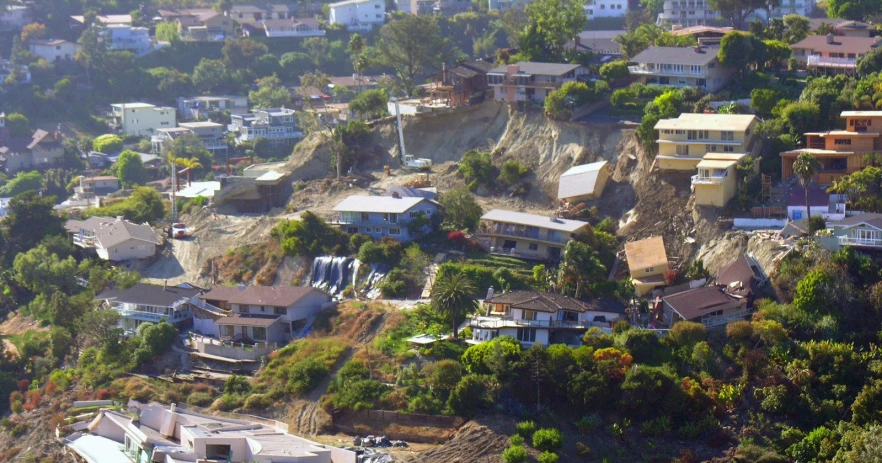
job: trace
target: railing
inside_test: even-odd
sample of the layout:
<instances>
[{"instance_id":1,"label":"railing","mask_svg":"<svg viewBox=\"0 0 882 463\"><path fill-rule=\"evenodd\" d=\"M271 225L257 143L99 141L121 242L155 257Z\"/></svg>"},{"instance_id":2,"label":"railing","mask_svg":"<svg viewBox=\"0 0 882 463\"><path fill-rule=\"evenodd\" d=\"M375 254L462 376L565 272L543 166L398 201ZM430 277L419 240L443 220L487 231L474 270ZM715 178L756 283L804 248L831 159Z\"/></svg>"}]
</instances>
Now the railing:
<instances>
[{"instance_id":1,"label":"railing","mask_svg":"<svg viewBox=\"0 0 882 463\"><path fill-rule=\"evenodd\" d=\"M701 322L703 324L707 327L717 326L727 324L733 321L743 320L751 312L747 309L743 309L737 311L721 315L710 315L702 317Z\"/></svg>"},{"instance_id":2,"label":"railing","mask_svg":"<svg viewBox=\"0 0 882 463\"><path fill-rule=\"evenodd\" d=\"M484 226L479 228L475 235L495 235L526 238L530 239L551 242L561 244L565 244L569 241L569 237L540 236L540 232L527 232L526 230L522 230L500 227L488 227Z\"/></svg>"},{"instance_id":3,"label":"railing","mask_svg":"<svg viewBox=\"0 0 882 463\"><path fill-rule=\"evenodd\" d=\"M825 57L814 55L807 56L807 66L831 67L852 68L856 67L856 58L841 58Z\"/></svg>"},{"instance_id":4,"label":"railing","mask_svg":"<svg viewBox=\"0 0 882 463\"><path fill-rule=\"evenodd\" d=\"M609 327L609 323L583 320L577 321L549 320L529 320L515 319L508 317L476 317L471 319L469 325L473 328L495 329L511 327L518 328L542 328L581 329L585 329L593 327Z\"/></svg>"},{"instance_id":5,"label":"railing","mask_svg":"<svg viewBox=\"0 0 882 463\"><path fill-rule=\"evenodd\" d=\"M249 132L243 133L240 137L241 139L246 140L261 138L274 139L281 139L298 138L302 137L302 132L269 133L265 134L256 134L250 131Z\"/></svg>"},{"instance_id":6,"label":"railing","mask_svg":"<svg viewBox=\"0 0 882 463\"><path fill-rule=\"evenodd\" d=\"M74 245L86 248L90 247L94 247L96 244L96 238L92 236L82 236L76 233L73 237L73 241Z\"/></svg>"},{"instance_id":7,"label":"railing","mask_svg":"<svg viewBox=\"0 0 882 463\"><path fill-rule=\"evenodd\" d=\"M116 311L123 317L155 322L159 322L164 319L167 320L172 320L171 315L158 313L142 311L131 309L119 308L112 308Z\"/></svg>"},{"instance_id":8,"label":"railing","mask_svg":"<svg viewBox=\"0 0 882 463\"><path fill-rule=\"evenodd\" d=\"M724 177L714 177L716 176L708 177L704 177L697 175L691 177L691 184L722 184L724 180Z\"/></svg>"},{"instance_id":9,"label":"railing","mask_svg":"<svg viewBox=\"0 0 882 463\"><path fill-rule=\"evenodd\" d=\"M840 245L850 245L865 246L882 247L882 239L878 238L859 238L847 236L838 237Z\"/></svg>"},{"instance_id":10,"label":"railing","mask_svg":"<svg viewBox=\"0 0 882 463\"><path fill-rule=\"evenodd\" d=\"M358 218L359 219L343 218L332 218L330 223L346 225L362 225L385 226L404 226L404 223L394 222L387 222L389 221L371 219L365 220Z\"/></svg>"}]
</instances>

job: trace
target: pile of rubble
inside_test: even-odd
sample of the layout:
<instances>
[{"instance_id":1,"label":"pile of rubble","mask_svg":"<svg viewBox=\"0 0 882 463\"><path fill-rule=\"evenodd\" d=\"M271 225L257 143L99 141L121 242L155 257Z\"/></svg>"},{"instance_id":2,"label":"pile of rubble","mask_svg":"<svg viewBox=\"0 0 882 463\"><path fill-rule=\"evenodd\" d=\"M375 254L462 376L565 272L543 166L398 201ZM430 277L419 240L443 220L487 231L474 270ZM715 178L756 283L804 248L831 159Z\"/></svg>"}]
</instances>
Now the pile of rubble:
<instances>
[{"instance_id":1,"label":"pile of rubble","mask_svg":"<svg viewBox=\"0 0 882 463\"><path fill-rule=\"evenodd\" d=\"M374 436L370 435L363 438L358 436L354 437L353 446L344 447L344 449L356 452L357 456L357 463L393 463L392 456L375 449L377 448L400 447L408 447L407 443L401 440L390 440L385 436Z\"/></svg>"}]
</instances>

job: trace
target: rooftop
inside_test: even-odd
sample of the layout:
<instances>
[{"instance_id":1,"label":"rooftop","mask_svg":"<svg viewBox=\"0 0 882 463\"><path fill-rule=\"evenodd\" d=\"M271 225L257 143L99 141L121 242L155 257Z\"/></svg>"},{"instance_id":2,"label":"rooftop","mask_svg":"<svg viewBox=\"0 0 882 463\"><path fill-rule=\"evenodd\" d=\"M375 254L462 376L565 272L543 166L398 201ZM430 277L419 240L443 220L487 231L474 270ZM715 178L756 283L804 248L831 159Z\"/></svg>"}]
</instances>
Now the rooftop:
<instances>
[{"instance_id":1,"label":"rooftop","mask_svg":"<svg viewBox=\"0 0 882 463\"><path fill-rule=\"evenodd\" d=\"M830 197L824 188L818 187L809 187L809 203L811 207L827 207L830 202ZM805 207L806 205L805 189L800 186L795 186L792 191L788 203L788 207Z\"/></svg>"},{"instance_id":2,"label":"rooftop","mask_svg":"<svg viewBox=\"0 0 882 463\"><path fill-rule=\"evenodd\" d=\"M697 164L696 168L717 169L726 169L738 163L734 160L721 160L707 159L703 159Z\"/></svg>"},{"instance_id":3,"label":"rooftop","mask_svg":"<svg viewBox=\"0 0 882 463\"><path fill-rule=\"evenodd\" d=\"M224 127L224 125L219 123L208 121L199 121L195 122L186 122L178 123L179 127L188 129L197 128L206 128L210 127L215 128L220 127Z\"/></svg>"},{"instance_id":4,"label":"rooftop","mask_svg":"<svg viewBox=\"0 0 882 463\"><path fill-rule=\"evenodd\" d=\"M746 254L742 254L732 262L720 268L717 273L716 280L716 284L726 286L728 291L743 295L757 295L758 291L758 286L757 281L760 277L756 272L749 258Z\"/></svg>"},{"instance_id":5,"label":"rooftop","mask_svg":"<svg viewBox=\"0 0 882 463\"><path fill-rule=\"evenodd\" d=\"M861 110L857 111L841 111L841 117L882 117L882 111L872 111Z\"/></svg>"},{"instance_id":6,"label":"rooftop","mask_svg":"<svg viewBox=\"0 0 882 463\"><path fill-rule=\"evenodd\" d=\"M397 198L390 196L373 196L353 195L348 197L334 207L333 211L354 212L383 213L404 213L426 199L422 197L401 197Z\"/></svg>"},{"instance_id":7,"label":"rooftop","mask_svg":"<svg viewBox=\"0 0 882 463\"><path fill-rule=\"evenodd\" d=\"M492 221L523 225L572 233L590 225L587 222L533 214L498 209L494 209L482 216L481 220L488 220Z\"/></svg>"},{"instance_id":8,"label":"rooftop","mask_svg":"<svg viewBox=\"0 0 882 463\"><path fill-rule=\"evenodd\" d=\"M660 119L654 128L657 130L664 129L697 130L713 130L718 131L722 130L745 131L757 118L753 115L728 114L681 113L678 118L666 119Z\"/></svg>"},{"instance_id":9,"label":"rooftop","mask_svg":"<svg viewBox=\"0 0 882 463\"><path fill-rule=\"evenodd\" d=\"M321 290L310 287L303 287L281 286L277 287L265 286L248 286L244 287L217 287L199 297L205 300L218 300L233 304L263 305L281 307L291 306L307 295L313 292L324 294Z\"/></svg>"},{"instance_id":10,"label":"rooftop","mask_svg":"<svg viewBox=\"0 0 882 463\"><path fill-rule=\"evenodd\" d=\"M518 68L519 73L535 75L547 75L558 76L566 74L575 70L582 66L577 64L527 62L519 62L515 64ZM506 73L509 65L504 65L492 69L487 72L498 73Z\"/></svg>"},{"instance_id":11,"label":"rooftop","mask_svg":"<svg viewBox=\"0 0 882 463\"><path fill-rule=\"evenodd\" d=\"M630 270L636 270L659 266L664 267L668 266L668 261L662 236L656 236L637 241L625 243L624 249Z\"/></svg>"},{"instance_id":12,"label":"rooftop","mask_svg":"<svg viewBox=\"0 0 882 463\"><path fill-rule=\"evenodd\" d=\"M170 307L174 304L182 299L188 299L198 295L201 291L194 288L186 288L174 286L165 286L139 283L129 288L123 289L109 289L96 296L95 301L111 300L123 303L129 303L162 307Z\"/></svg>"},{"instance_id":13,"label":"rooftop","mask_svg":"<svg viewBox=\"0 0 882 463\"><path fill-rule=\"evenodd\" d=\"M146 224L138 225L119 218L97 217L92 217L85 220L68 220L64 227L71 233L78 233L85 231L93 234L101 246L106 249L131 239L142 241L157 245L161 244L152 228Z\"/></svg>"},{"instance_id":14,"label":"rooftop","mask_svg":"<svg viewBox=\"0 0 882 463\"><path fill-rule=\"evenodd\" d=\"M727 294L722 287L714 286L706 286L667 296L662 299L686 320L692 320L715 311L739 305L743 303L743 299L735 298Z\"/></svg>"},{"instance_id":15,"label":"rooftop","mask_svg":"<svg viewBox=\"0 0 882 463\"><path fill-rule=\"evenodd\" d=\"M792 49L807 49L816 52L853 53L864 54L879 44L879 37L861 37L833 36L833 42L828 44L828 36L824 35L810 35L801 41L791 45Z\"/></svg>"},{"instance_id":16,"label":"rooftop","mask_svg":"<svg viewBox=\"0 0 882 463\"><path fill-rule=\"evenodd\" d=\"M717 59L718 47L701 46L699 50L695 47L665 47L651 46L628 61L640 64L657 63L679 64L686 65L706 65Z\"/></svg>"},{"instance_id":17,"label":"rooftop","mask_svg":"<svg viewBox=\"0 0 882 463\"><path fill-rule=\"evenodd\" d=\"M343 1L329 4L329 7L338 7L355 4L366 3L372 0L347 0Z\"/></svg>"},{"instance_id":18,"label":"rooftop","mask_svg":"<svg viewBox=\"0 0 882 463\"><path fill-rule=\"evenodd\" d=\"M156 107L155 105L139 102L134 103L129 103L111 104L112 107L118 107L124 109L135 109L148 108L152 108Z\"/></svg>"},{"instance_id":19,"label":"rooftop","mask_svg":"<svg viewBox=\"0 0 882 463\"><path fill-rule=\"evenodd\" d=\"M717 33L723 35L734 30L732 27L717 27L705 25L697 25L695 26L687 27L671 31L671 35L675 36L694 35L706 33Z\"/></svg>"},{"instance_id":20,"label":"rooftop","mask_svg":"<svg viewBox=\"0 0 882 463\"><path fill-rule=\"evenodd\" d=\"M882 230L882 214L876 213L867 213L848 217L834 224L846 228L850 228L857 225L866 224Z\"/></svg>"},{"instance_id":21,"label":"rooftop","mask_svg":"<svg viewBox=\"0 0 882 463\"><path fill-rule=\"evenodd\" d=\"M542 312L555 313L561 310L580 312L584 312L591 309L588 305L574 298L550 292L528 291L511 291L497 295L485 300L486 303L511 305L513 308L530 310Z\"/></svg>"},{"instance_id":22,"label":"rooftop","mask_svg":"<svg viewBox=\"0 0 882 463\"><path fill-rule=\"evenodd\" d=\"M606 168L608 161L601 161L577 166L571 168L562 174L559 180L558 197L560 199L568 198L592 194L595 194L598 178L602 169Z\"/></svg>"},{"instance_id":23,"label":"rooftop","mask_svg":"<svg viewBox=\"0 0 882 463\"><path fill-rule=\"evenodd\" d=\"M29 41L30 46L31 45L53 46L57 46L68 43L73 44L78 46L78 45L68 41L61 39L35 39Z\"/></svg>"}]
</instances>

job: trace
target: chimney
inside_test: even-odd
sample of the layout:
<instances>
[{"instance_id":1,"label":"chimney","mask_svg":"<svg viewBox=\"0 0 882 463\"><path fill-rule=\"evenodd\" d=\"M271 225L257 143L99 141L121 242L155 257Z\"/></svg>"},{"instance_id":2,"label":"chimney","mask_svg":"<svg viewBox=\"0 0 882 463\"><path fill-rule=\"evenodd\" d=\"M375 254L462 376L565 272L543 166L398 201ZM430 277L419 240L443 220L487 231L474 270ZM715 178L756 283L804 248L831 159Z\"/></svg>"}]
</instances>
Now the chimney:
<instances>
[{"instance_id":1,"label":"chimney","mask_svg":"<svg viewBox=\"0 0 882 463\"><path fill-rule=\"evenodd\" d=\"M168 282L166 278L163 282L163 291L167 291L167 284Z\"/></svg>"},{"instance_id":2,"label":"chimney","mask_svg":"<svg viewBox=\"0 0 882 463\"><path fill-rule=\"evenodd\" d=\"M834 42L834 36L832 33L828 33L826 37L826 43L829 44L833 44Z\"/></svg>"},{"instance_id":3,"label":"chimney","mask_svg":"<svg viewBox=\"0 0 882 463\"><path fill-rule=\"evenodd\" d=\"M695 44L694 51L697 53L702 53L703 49L702 45L700 44L696 45Z\"/></svg>"},{"instance_id":4,"label":"chimney","mask_svg":"<svg viewBox=\"0 0 882 463\"><path fill-rule=\"evenodd\" d=\"M550 221L553 222L557 222L558 219L557 214L551 214L550 217Z\"/></svg>"},{"instance_id":5,"label":"chimney","mask_svg":"<svg viewBox=\"0 0 882 463\"><path fill-rule=\"evenodd\" d=\"M506 72L507 76L510 76L515 74L519 72L519 65L517 64L510 64L506 66Z\"/></svg>"},{"instance_id":6,"label":"chimney","mask_svg":"<svg viewBox=\"0 0 882 463\"><path fill-rule=\"evenodd\" d=\"M491 285L488 289L487 294L485 299L487 300L491 299L494 295L494 289Z\"/></svg>"},{"instance_id":7,"label":"chimney","mask_svg":"<svg viewBox=\"0 0 882 463\"><path fill-rule=\"evenodd\" d=\"M396 191L397 192L393 192L392 195L393 198L400 199L400 194Z\"/></svg>"}]
</instances>

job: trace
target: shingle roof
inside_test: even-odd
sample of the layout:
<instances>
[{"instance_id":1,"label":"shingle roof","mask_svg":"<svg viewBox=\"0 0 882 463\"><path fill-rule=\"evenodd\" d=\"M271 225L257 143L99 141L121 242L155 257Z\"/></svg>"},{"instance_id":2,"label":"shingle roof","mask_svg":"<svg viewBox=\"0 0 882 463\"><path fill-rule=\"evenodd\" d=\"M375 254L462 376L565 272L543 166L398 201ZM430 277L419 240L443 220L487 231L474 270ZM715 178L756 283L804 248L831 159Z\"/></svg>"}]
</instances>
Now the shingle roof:
<instances>
[{"instance_id":1,"label":"shingle roof","mask_svg":"<svg viewBox=\"0 0 882 463\"><path fill-rule=\"evenodd\" d=\"M720 47L701 47L700 51L696 51L696 47L665 47L651 46L628 61L636 63L660 63L690 65L706 65L717 59L717 54Z\"/></svg>"},{"instance_id":2,"label":"shingle roof","mask_svg":"<svg viewBox=\"0 0 882 463\"><path fill-rule=\"evenodd\" d=\"M194 27L203 25L203 21L194 16L181 16L176 19L181 25L183 27Z\"/></svg>"},{"instance_id":3,"label":"shingle roof","mask_svg":"<svg viewBox=\"0 0 882 463\"><path fill-rule=\"evenodd\" d=\"M558 199L563 199L592 194L596 194L597 181L602 169L605 169L607 165L607 160L593 163L577 166L571 168L561 175L559 180Z\"/></svg>"},{"instance_id":4,"label":"shingle roof","mask_svg":"<svg viewBox=\"0 0 882 463\"><path fill-rule=\"evenodd\" d=\"M652 237L637 241L625 243L624 247L629 269L634 270L642 269L659 266L667 266L668 264L663 238L659 236Z\"/></svg>"},{"instance_id":5,"label":"shingle roof","mask_svg":"<svg viewBox=\"0 0 882 463\"><path fill-rule=\"evenodd\" d=\"M88 231L94 234L96 239L102 247L106 249L132 239L157 245L161 244L152 228L147 224L140 225L114 218L102 217L92 217L83 221L77 220L68 220L65 226L68 231L72 233L78 233L82 230Z\"/></svg>"},{"instance_id":6,"label":"shingle roof","mask_svg":"<svg viewBox=\"0 0 882 463\"><path fill-rule=\"evenodd\" d=\"M725 286L731 291L735 291L740 294L747 295L751 294L756 296L758 289L757 282L758 278L751 264L747 255L743 254L732 262L720 268L717 273L716 280L717 284Z\"/></svg>"},{"instance_id":7,"label":"shingle roof","mask_svg":"<svg viewBox=\"0 0 882 463\"><path fill-rule=\"evenodd\" d=\"M692 320L700 317L708 313L742 304L744 300L727 295L722 287L712 286L693 289L661 298L678 313L687 320Z\"/></svg>"},{"instance_id":8,"label":"shingle roof","mask_svg":"<svg viewBox=\"0 0 882 463\"><path fill-rule=\"evenodd\" d=\"M579 64L553 63L527 62L518 62L516 64L520 73L535 75L546 75L559 76L565 74L581 67ZM493 69L487 72L502 73L507 73L508 64Z\"/></svg>"},{"instance_id":9,"label":"shingle roof","mask_svg":"<svg viewBox=\"0 0 882 463\"><path fill-rule=\"evenodd\" d=\"M288 19L277 19L263 20L261 21L265 28L270 28L292 26L302 24L312 27L318 27L319 25L318 21L313 18L290 18Z\"/></svg>"},{"instance_id":10,"label":"shingle roof","mask_svg":"<svg viewBox=\"0 0 882 463\"><path fill-rule=\"evenodd\" d=\"M481 220L486 220L530 226L573 233L589 225L588 222L566 219L556 218L553 220L548 216L497 209L494 209L481 217Z\"/></svg>"},{"instance_id":11,"label":"shingle roof","mask_svg":"<svg viewBox=\"0 0 882 463\"><path fill-rule=\"evenodd\" d=\"M493 296L484 302L495 304L509 304L514 308L554 313L560 310L564 310L582 312L589 310L589 306L581 301L573 298L555 293L534 291L509 291L509 292Z\"/></svg>"},{"instance_id":12,"label":"shingle roof","mask_svg":"<svg viewBox=\"0 0 882 463\"><path fill-rule=\"evenodd\" d=\"M864 54L874 48L879 44L879 37L859 37L833 36L833 43L827 43L828 36L822 35L813 35L807 37L801 41L791 45L791 49L805 49L817 52L851 53Z\"/></svg>"},{"instance_id":13,"label":"shingle roof","mask_svg":"<svg viewBox=\"0 0 882 463\"><path fill-rule=\"evenodd\" d=\"M355 212L382 213L403 213L420 203L427 200L421 197L404 197L396 198L389 196L373 196L353 195L348 197L334 207L332 211Z\"/></svg>"},{"instance_id":14,"label":"shingle roof","mask_svg":"<svg viewBox=\"0 0 882 463\"><path fill-rule=\"evenodd\" d=\"M848 217L835 224L847 228L865 223L880 229L882 229L882 214L876 213L867 213Z\"/></svg>"},{"instance_id":15,"label":"shingle roof","mask_svg":"<svg viewBox=\"0 0 882 463\"><path fill-rule=\"evenodd\" d=\"M233 287L216 287L199 298L206 300L216 300L225 301L232 304L265 305L269 306L286 307L290 306L295 303L308 294L314 291L320 293L320 290L310 287L296 287L282 286L278 287L264 286L248 286L243 288Z\"/></svg>"},{"instance_id":16,"label":"shingle roof","mask_svg":"<svg viewBox=\"0 0 882 463\"><path fill-rule=\"evenodd\" d=\"M185 288L174 286L162 287L164 286L141 283L138 283L131 287L124 289L109 289L96 296L95 300L113 300L123 303L129 303L162 307L169 307L180 300L185 298L189 299L200 294L200 290L195 288Z\"/></svg>"}]
</instances>

